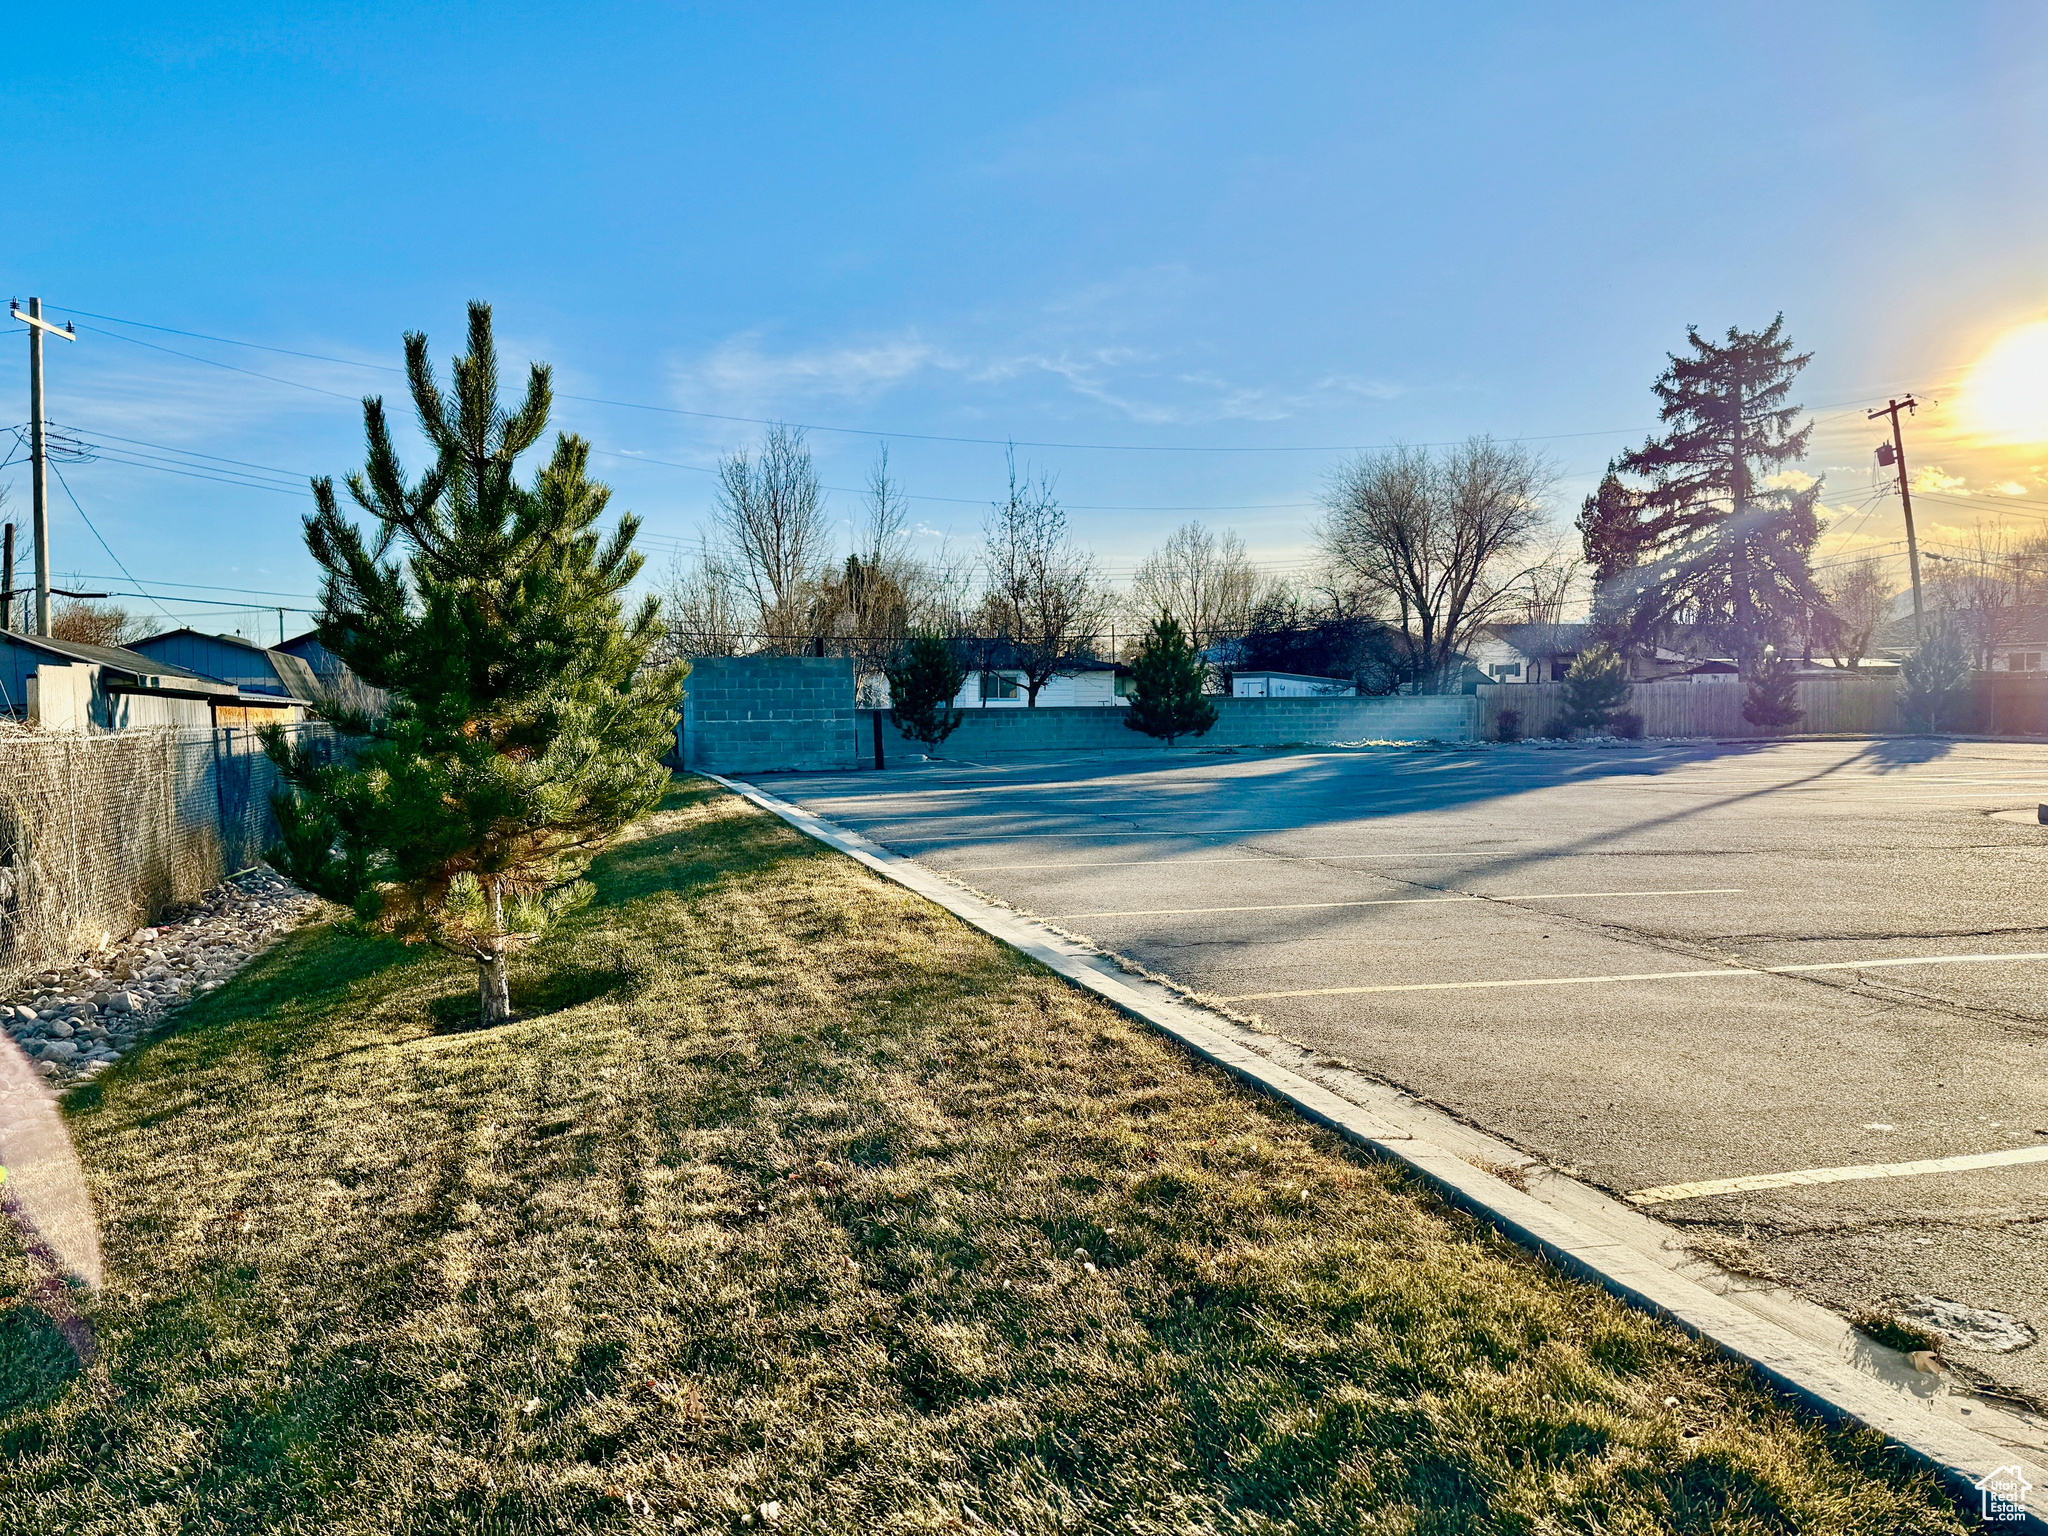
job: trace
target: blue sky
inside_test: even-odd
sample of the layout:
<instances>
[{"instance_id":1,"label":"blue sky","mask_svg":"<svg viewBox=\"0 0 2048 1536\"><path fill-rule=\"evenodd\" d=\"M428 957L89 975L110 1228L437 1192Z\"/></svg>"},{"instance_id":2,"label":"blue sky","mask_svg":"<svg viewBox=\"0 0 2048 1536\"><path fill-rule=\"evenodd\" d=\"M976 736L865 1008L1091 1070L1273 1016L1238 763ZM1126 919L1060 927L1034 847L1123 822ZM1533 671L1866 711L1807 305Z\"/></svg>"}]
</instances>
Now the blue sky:
<instances>
[{"instance_id":1,"label":"blue sky","mask_svg":"<svg viewBox=\"0 0 2048 1536\"><path fill-rule=\"evenodd\" d=\"M301 476L360 463L359 394L392 390L402 334L420 328L449 356L471 296L493 301L505 354L554 364L560 425L591 437L620 504L643 514L655 568L702 526L716 458L772 418L881 433L927 535L970 544L1003 472L1002 440L1054 476L1078 527L1112 571L1123 571L1187 516L1236 529L1277 569L1305 559L1316 491L1341 447L1492 433L1538 441L1562 469L1561 522L1609 455L1652 424L1648 383L1687 326L1761 325L1779 310L1815 359L1801 392L1822 420L1813 461L1840 516L1829 551L1895 539L1897 503L1873 502L1863 401L1908 388L1943 402L1914 423L1935 519L2048 519L2048 444L1987 447L1949 411L1971 362L2001 333L2048 316L2048 24L2038 6L520 6L109 6L65 10L15 34L0 109L14 179L0 257L6 288L82 325L79 343L49 345L49 414L104 450L63 475L116 557L178 621L275 633L276 617L195 602L311 604ZM54 482L54 562L104 588L119 571ZM858 488L879 437L814 431L826 483ZM26 420L25 346L12 326L0 353L0 418ZM19 464L0 472L25 523L28 483Z\"/></svg>"}]
</instances>

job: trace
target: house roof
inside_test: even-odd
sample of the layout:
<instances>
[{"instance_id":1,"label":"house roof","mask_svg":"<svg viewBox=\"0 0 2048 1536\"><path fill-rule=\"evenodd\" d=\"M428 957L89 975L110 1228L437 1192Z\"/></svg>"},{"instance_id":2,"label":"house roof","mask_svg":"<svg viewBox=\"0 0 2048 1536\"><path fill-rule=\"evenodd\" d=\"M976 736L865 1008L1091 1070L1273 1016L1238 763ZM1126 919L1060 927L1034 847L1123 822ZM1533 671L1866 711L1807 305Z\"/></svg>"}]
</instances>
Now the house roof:
<instances>
[{"instance_id":1,"label":"house roof","mask_svg":"<svg viewBox=\"0 0 2048 1536\"><path fill-rule=\"evenodd\" d=\"M73 662L92 664L137 676L162 676L203 683L216 682L185 668L165 662L126 647L109 647L7 631L0 639Z\"/></svg>"},{"instance_id":2,"label":"house roof","mask_svg":"<svg viewBox=\"0 0 2048 1536\"><path fill-rule=\"evenodd\" d=\"M220 643L266 654L270 649L239 635L204 631L188 627L160 632L144 637L136 643L138 647L181 637L187 637Z\"/></svg>"},{"instance_id":3,"label":"house roof","mask_svg":"<svg viewBox=\"0 0 2048 1536\"><path fill-rule=\"evenodd\" d=\"M1354 679L1320 674L1301 674L1270 669L1240 669L1232 672L1233 679L1256 678L1281 679L1321 684L1334 684L1348 689L1355 687Z\"/></svg>"},{"instance_id":4,"label":"house roof","mask_svg":"<svg viewBox=\"0 0 2048 1536\"><path fill-rule=\"evenodd\" d=\"M2018 646L2048 646L2048 605L2018 605L2000 611L1995 620L1993 650L2003 650ZM1897 652L1911 651L1916 643L1914 618L1909 612L1883 622L1874 633L1870 649ZM1930 624L1945 618L1955 620L1968 643L1973 643L1983 621L1966 612L1949 609L1931 609L1926 616Z\"/></svg>"},{"instance_id":5,"label":"house roof","mask_svg":"<svg viewBox=\"0 0 2048 1536\"><path fill-rule=\"evenodd\" d=\"M263 646L238 635L208 632L186 627L146 637L136 643L138 647L179 639L190 639L221 644L247 651L261 657L279 679L289 696L304 703L316 700L321 692L317 676L309 663L300 656L277 648Z\"/></svg>"},{"instance_id":6,"label":"house roof","mask_svg":"<svg viewBox=\"0 0 2048 1536\"><path fill-rule=\"evenodd\" d=\"M1062 665L1058 675L1099 672L1120 672L1126 669L1115 662L1090 659L1071 661ZM972 674L982 671L994 672L1023 671L1022 667L1013 661L991 660L985 668L978 665L969 666L967 670Z\"/></svg>"},{"instance_id":7,"label":"house roof","mask_svg":"<svg viewBox=\"0 0 2048 1536\"><path fill-rule=\"evenodd\" d=\"M1485 632L1526 657L1535 657L1574 654L1586 647L1590 625L1585 621L1551 624L1535 623L1496 624L1485 626Z\"/></svg>"},{"instance_id":8,"label":"house roof","mask_svg":"<svg viewBox=\"0 0 2048 1536\"><path fill-rule=\"evenodd\" d=\"M272 649L268 654L288 692L296 699L311 702L321 697L322 691L317 674L309 663L297 655Z\"/></svg>"}]
</instances>

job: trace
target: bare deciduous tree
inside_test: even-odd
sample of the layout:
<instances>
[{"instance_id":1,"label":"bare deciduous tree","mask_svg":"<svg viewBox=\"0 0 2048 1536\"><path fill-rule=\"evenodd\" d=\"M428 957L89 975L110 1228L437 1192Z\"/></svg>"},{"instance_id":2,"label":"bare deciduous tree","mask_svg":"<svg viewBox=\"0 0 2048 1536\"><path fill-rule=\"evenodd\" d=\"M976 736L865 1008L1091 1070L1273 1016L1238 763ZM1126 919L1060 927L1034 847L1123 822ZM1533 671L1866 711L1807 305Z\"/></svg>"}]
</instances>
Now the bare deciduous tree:
<instances>
[{"instance_id":1,"label":"bare deciduous tree","mask_svg":"<svg viewBox=\"0 0 2048 1536\"><path fill-rule=\"evenodd\" d=\"M1973 668L1990 671L1996 653L2012 634L2024 584L2030 573L2030 559L2019 554L2004 526L1977 522L1969 541L1947 552L1926 551L1928 570L1926 585L1931 588L1934 606L1945 612L1970 653Z\"/></svg>"},{"instance_id":2,"label":"bare deciduous tree","mask_svg":"<svg viewBox=\"0 0 2048 1536\"><path fill-rule=\"evenodd\" d=\"M812 635L812 611L819 581L830 555L831 535L823 512L821 488L802 430L778 424L770 428L756 457L742 451L720 460L717 523L740 589L745 594L763 649L791 653L803 651Z\"/></svg>"},{"instance_id":3,"label":"bare deciduous tree","mask_svg":"<svg viewBox=\"0 0 2048 1536\"><path fill-rule=\"evenodd\" d=\"M1508 594L1498 618L1502 621L1532 626L1527 638L1546 657L1556 658L1580 649L1568 615L1591 601L1590 573L1584 558L1568 543L1554 544L1530 570L1521 588Z\"/></svg>"},{"instance_id":4,"label":"bare deciduous tree","mask_svg":"<svg viewBox=\"0 0 2048 1536\"><path fill-rule=\"evenodd\" d=\"M877 707L885 696L883 674L912 629L911 592L922 585L922 573L907 548L907 513L903 496L889 472L886 446L880 449L869 479L865 524L842 568L821 580L816 607L819 632L830 636L839 653L851 655L857 662L857 689L865 707Z\"/></svg>"},{"instance_id":5,"label":"bare deciduous tree","mask_svg":"<svg viewBox=\"0 0 2048 1536\"><path fill-rule=\"evenodd\" d=\"M739 577L725 554L706 540L693 555L675 554L663 596L664 619L667 627L664 660L739 655L751 648Z\"/></svg>"},{"instance_id":6,"label":"bare deciduous tree","mask_svg":"<svg viewBox=\"0 0 2048 1536\"><path fill-rule=\"evenodd\" d=\"M1829 656L1840 667L1854 671L1859 667L1879 626L1891 616L1897 589L1880 559L1869 555L1838 568L1821 582L1829 620L1814 627Z\"/></svg>"},{"instance_id":7,"label":"bare deciduous tree","mask_svg":"<svg viewBox=\"0 0 2048 1536\"><path fill-rule=\"evenodd\" d=\"M1359 455L1336 469L1322 498L1327 513L1317 532L1328 562L1398 614L1398 630L1406 637L1416 688L1451 686L1457 655L1479 625L1501 617L1543 562L1530 556L1548 520L1544 503L1556 474L1544 459L1521 446L1479 437L1436 455L1410 446Z\"/></svg>"},{"instance_id":8,"label":"bare deciduous tree","mask_svg":"<svg viewBox=\"0 0 2048 1536\"><path fill-rule=\"evenodd\" d=\"M1105 624L1112 602L1089 555L1071 540L1065 515L1045 478L1021 478L1011 456L1007 497L993 506L984 528L984 558L989 583L982 608L986 625L1009 645L1013 665L1024 674L1028 707L1035 707L1041 690L1053 677L1072 673Z\"/></svg>"},{"instance_id":9,"label":"bare deciduous tree","mask_svg":"<svg viewBox=\"0 0 2048 1536\"><path fill-rule=\"evenodd\" d=\"M1141 561L1134 576L1130 617L1142 628L1163 613L1173 617L1198 653L1220 639L1243 635L1267 588L1238 535L1228 529L1216 534L1193 520L1179 527L1161 547Z\"/></svg>"},{"instance_id":10,"label":"bare deciduous tree","mask_svg":"<svg viewBox=\"0 0 2048 1536\"><path fill-rule=\"evenodd\" d=\"M50 637L74 643L114 647L125 646L158 632L161 626L146 615L137 615L118 605L60 598L55 603L51 617Z\"/></svg>"}]
</instances>

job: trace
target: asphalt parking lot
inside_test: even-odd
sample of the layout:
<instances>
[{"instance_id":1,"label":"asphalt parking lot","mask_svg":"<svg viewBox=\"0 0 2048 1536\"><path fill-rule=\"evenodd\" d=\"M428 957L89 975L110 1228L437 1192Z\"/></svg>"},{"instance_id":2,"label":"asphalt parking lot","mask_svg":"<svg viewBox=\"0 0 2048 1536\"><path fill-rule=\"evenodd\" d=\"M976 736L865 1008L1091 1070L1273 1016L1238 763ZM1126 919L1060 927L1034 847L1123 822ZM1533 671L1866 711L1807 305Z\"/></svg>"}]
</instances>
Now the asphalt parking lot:
<instances>
[{"instance_id":1,"label":"asphalt parking lot","mask_svg":"<svg viewBox=\"0 0 2048 1536\"><path fill-rule=\"evenodd\" d=\"M1898 740L1634 748L1175 753L989 765L953 764L773 780L775 793L1251 1014L1284 1036L1355 1063L1680 1226L1723 1262L1780 1276L1841 1311L1925 1312L1927 1296L2048 1328L2048 920L2048 830L2030 820L2048 791L2048 745ZM2048 1401L2048 1345L1951 1349L1950 1357L2035 1400ZM1989 1318L1980 1344L2011 1345Z\"/></svg>"}]
</instances>

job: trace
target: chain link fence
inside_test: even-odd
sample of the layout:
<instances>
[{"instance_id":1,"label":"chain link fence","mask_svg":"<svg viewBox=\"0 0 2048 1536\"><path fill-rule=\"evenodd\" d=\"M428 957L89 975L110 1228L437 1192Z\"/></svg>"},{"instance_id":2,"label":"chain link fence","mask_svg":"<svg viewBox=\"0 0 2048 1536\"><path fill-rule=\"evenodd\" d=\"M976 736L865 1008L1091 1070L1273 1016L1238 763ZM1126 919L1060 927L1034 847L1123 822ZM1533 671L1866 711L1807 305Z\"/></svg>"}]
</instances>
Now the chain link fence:
<instances>
[{"instance_id":1,"label":"chain link fence","mask_svg":"<svg viewBox=\"0 0 2048 1536\"><path fill-rule=\"evenodd\" d=\"M44 735L20 731L0 735L0 988L134 931L257 862L277 831L269 801L280 780L253 730L164 728L102 734ZM335 745L334 732L322 723L286 727L301 743Z\"/></svg>"}]
</instances>

